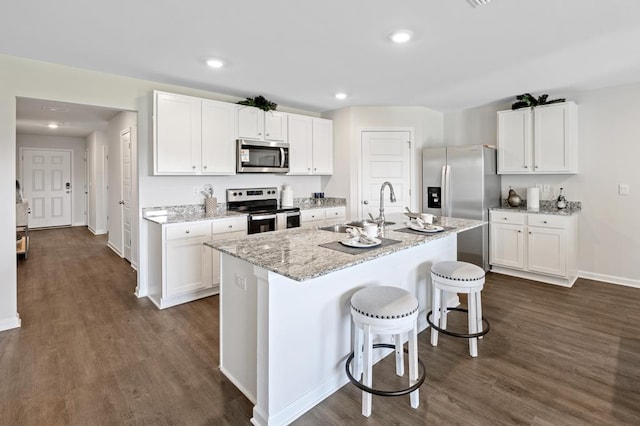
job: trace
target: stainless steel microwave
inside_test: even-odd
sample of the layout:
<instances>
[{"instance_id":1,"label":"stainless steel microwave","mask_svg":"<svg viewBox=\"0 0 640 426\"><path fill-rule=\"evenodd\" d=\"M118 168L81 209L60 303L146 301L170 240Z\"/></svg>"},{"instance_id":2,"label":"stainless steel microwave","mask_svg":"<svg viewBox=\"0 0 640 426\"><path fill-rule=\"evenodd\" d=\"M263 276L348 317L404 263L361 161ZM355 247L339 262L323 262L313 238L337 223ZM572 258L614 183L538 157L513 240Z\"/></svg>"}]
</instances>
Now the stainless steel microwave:
<instances>
[{"instance_id":1,"label":"stainless steel microwave","mask_svg":"<svg viewBox=\"0 0 640 426\"><path fill-rule=\"evenodd\" d=\"M239 139L237 142L237 173L285 173L289 171L289 144L284 142L257 141L244 139Z\"/></svg>"}]
</instances>

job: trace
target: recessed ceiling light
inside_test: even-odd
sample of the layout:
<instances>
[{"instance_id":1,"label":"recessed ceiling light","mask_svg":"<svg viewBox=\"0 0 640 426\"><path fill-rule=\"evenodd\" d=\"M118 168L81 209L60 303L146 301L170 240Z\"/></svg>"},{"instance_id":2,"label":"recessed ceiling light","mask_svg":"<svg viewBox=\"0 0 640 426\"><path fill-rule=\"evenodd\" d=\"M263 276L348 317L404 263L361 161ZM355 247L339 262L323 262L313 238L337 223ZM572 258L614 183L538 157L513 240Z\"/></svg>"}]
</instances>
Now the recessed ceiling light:
<instances>
[{"instance_id":1,"label":"recessed ceiling light","mask_svg":"<svg viewBox=\"0 0 640 426\"><path fill-rule=\"evenodd\" d=\"M209 67L216 68L222 68L224 64L221 60L215 59L210 59L206 62Z\"/></svg>"},{"instance_id":2,"label":"recessed ceiling light","mask_svg":"<svg viewBox=\"0 0 640 426\"><path fill-rule=\"evenodd\" d=\"M60 107L44 105L43 104L42 109L46 111L59 112L68 112L69 110L69 109L64 107Z\"/></svg>"},{"instance_id":3,"label":"recessed ceiling light","mask_svg":"<svg viewBox=\"0 0 640 426\"><path fill-rule=\"evenodd\" d=\"M405 43L412 39L413 34L411 31L405 30L399 30L397 31L392 32L394 33L389 34L388 38L395 43Z\"/></svg>"},{"instance_id":4,"label":"recessed ceiling light","mask_svg":"<svg viewBox=\"0 0 640 426\"><path fill-rule=\"evenodd\" d=\"M469 3L474 7L476 7L489 4L491 0L468 0Z\"/></svg>"},{"instance_id":5,"label":"recessed ceiling light","mask_svg":"<svg viewBox=\"0 0 640 426\"><path fill-rule=\"evenodd\" d=\"M51 129L56 129L60 126L56 123L50 123L46 125Z\"/></svg>"},{"instance_id":6,"label":"recessed ceiling light","mask_svg":"<svg viewBox=\"0 0 640 426\"><path fill-rule=\"evenodd\" d=\"M337 99L342 100L346 99L347 95L346 93L337 93L335 96Z\"/></svg>"}]
</instances>

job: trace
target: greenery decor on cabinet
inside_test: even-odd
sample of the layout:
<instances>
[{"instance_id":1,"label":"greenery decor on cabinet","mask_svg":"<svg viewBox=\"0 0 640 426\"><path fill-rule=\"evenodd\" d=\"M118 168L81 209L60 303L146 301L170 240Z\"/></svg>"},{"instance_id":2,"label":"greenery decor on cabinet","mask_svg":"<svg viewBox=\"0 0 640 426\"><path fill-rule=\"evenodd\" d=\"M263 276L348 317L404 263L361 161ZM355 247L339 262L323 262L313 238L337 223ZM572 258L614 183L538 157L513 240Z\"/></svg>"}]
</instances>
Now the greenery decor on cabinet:
<instances>
[{"instance_id":1,"label":"greenery decor on cabinet","mask_svg":"<svg viewBox=\"0 0 640 426\"><path fill-rule=\"evenodd\" d=\"M551 100L547 100L549 95L547 94L540 95L537 99L527 92L526 94L515 96L518 101L512 104L512 110L528 107L532 108L538 106L557 103L565 102L567 99L562 98Z\"/></svg>"},{"instance_id":2,"label":"greenery decor on cabinet","mask_svg":"<svg viewBox=\"0 0 640 426\"><path fill-rule=\"evenodd\" d=\"M275 103L270 101L263 97L264 96L259 95L258 97L252 98L247 97L246 100L240 101L236 104L255 107L260 109L264 111L268 111L275 110L279 106Z\"/></svg>"}]
</instances>

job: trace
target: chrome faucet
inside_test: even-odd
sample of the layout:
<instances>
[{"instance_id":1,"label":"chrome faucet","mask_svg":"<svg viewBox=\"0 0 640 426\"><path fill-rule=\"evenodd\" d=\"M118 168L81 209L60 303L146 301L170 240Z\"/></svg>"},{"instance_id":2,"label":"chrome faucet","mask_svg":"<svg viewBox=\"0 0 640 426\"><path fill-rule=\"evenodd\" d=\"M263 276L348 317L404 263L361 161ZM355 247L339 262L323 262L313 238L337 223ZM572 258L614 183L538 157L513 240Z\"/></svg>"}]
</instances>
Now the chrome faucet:
<instances>
[{"instance_id":1,"label":"chrome faucet","mask_svg":"<svg viewBox=\"0 0 640 426\"><path fill-rule=\"evenodd\" d=\"M386 180L382 185L380 189L379 217L375 220L381 225L379 226L384 226L385 221L384 208L384 192L385 186L388 186L390 190L390 202L394 203L397 201L393 187L391 183Z\"/></svg>"}]
</instances>

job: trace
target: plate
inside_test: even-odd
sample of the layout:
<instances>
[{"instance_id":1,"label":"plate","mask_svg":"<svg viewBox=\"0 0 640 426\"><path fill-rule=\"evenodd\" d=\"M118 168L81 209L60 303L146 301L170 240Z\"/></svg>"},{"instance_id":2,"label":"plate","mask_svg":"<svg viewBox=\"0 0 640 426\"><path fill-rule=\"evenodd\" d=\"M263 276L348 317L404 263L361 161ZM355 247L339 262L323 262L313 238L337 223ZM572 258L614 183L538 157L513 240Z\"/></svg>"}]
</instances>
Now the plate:
<instances>
[{"instance_id":1,"label":"plate","mask_svg":"<svg viewBox=\"0 0 640 426\"><path fill-rule=\"evenodd\" d=\"M350 238L343 240L339 242L344 245L349 247L360 248L368 248L375 247L381 244L382 242L380 239L376 238L372 238L370 239L374 242L368 244L359 241L359 237L354 237L356 238Z\"/></svg>"},{"instance_id":2,"label":"plate","mask_svg":"<svg viewBox=\"0 0 640 426\"><path fill-rule=\"evenodd\" d=\"M409 223L409 228L415 231L426 233L435 233L439 232L444 231L444 228L440 226L434 225L430 225L426 228L421 227L418 225L411 223Z\"/></svg>"}]
</instances>

